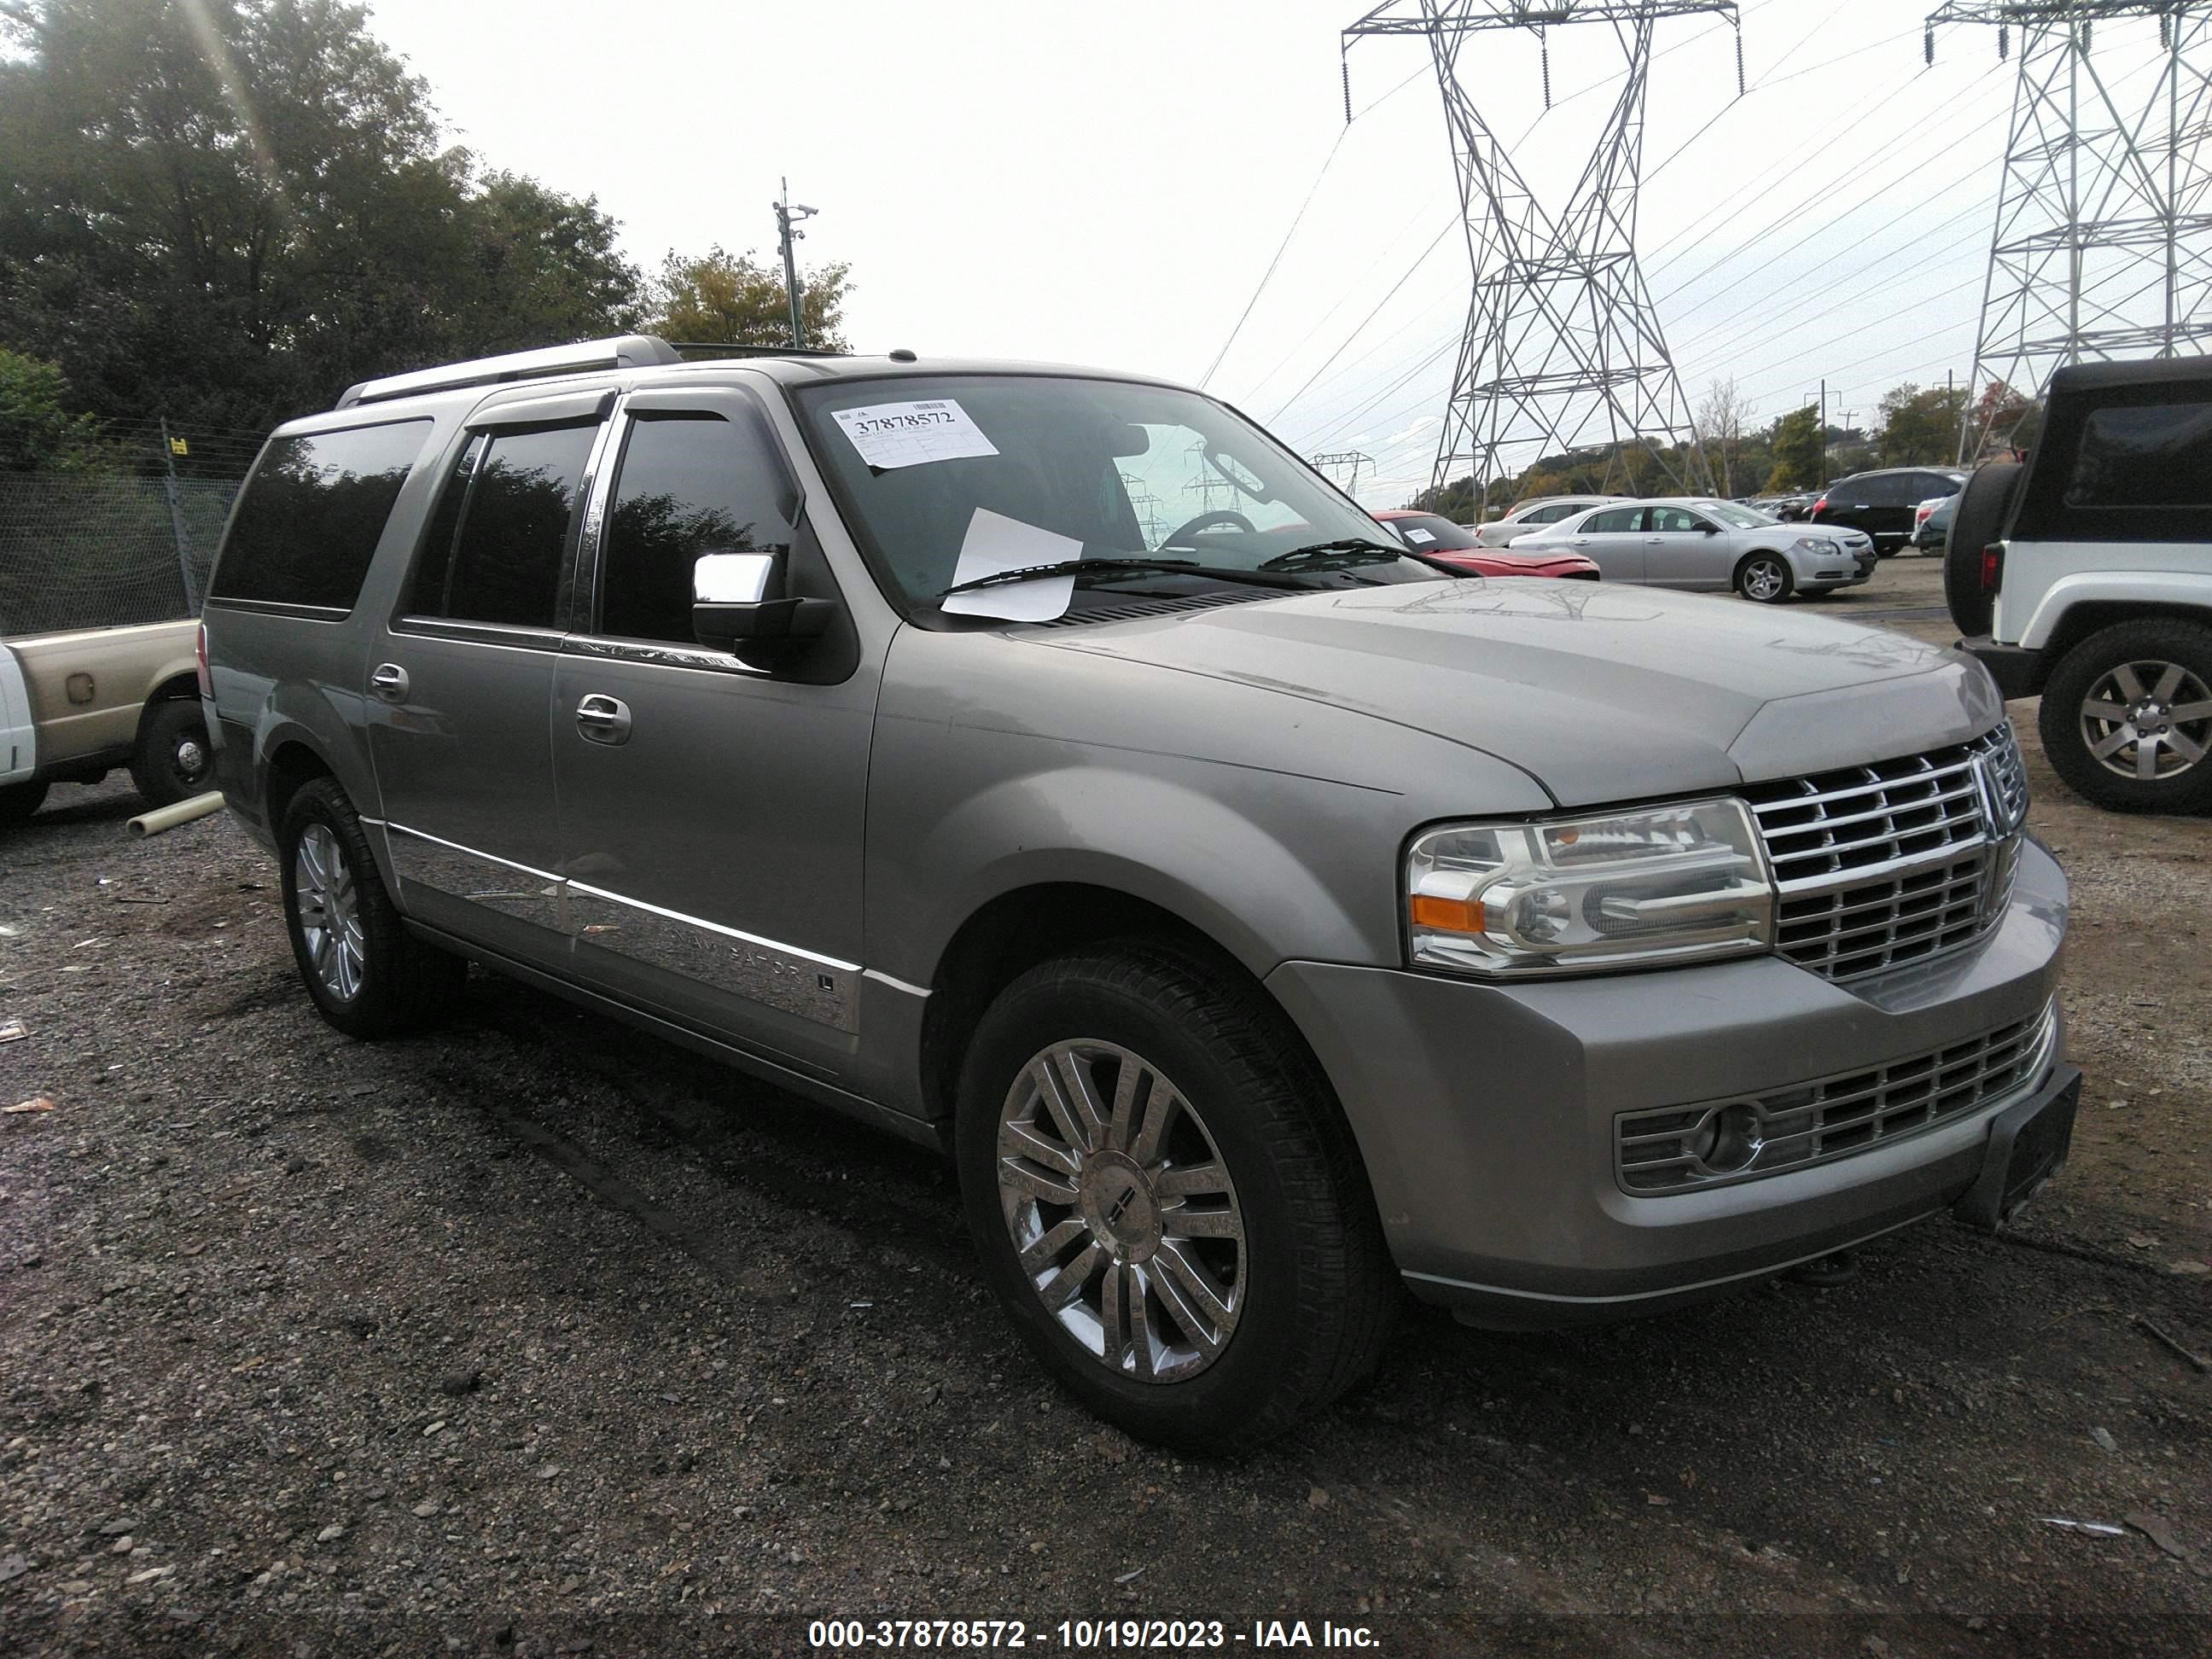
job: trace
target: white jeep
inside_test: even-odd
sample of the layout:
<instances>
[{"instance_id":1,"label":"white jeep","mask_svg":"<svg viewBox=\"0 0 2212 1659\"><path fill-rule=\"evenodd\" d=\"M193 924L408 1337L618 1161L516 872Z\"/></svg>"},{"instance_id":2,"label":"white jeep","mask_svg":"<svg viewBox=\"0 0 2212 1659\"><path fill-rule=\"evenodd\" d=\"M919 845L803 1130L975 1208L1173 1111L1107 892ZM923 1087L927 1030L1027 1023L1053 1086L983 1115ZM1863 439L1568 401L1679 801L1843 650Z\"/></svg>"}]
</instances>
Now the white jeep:
<instances>
[{"instance_id":1,"label":"white jeep","mask_svg":"<svg viewBox=\"0 0 2212 1659\"><path fill-rule=\"evenodd\" d=\"M2212 811L2212 358L2075 365L2056 372L2048 388L2043 433L2027 462L1985 465L1968 482L1954 519L1946 559L1946 593L1965 648L1987 665L2006 698L2042 696L2039 727L2045 751L2059 775L2087 799L2114 811Z\"/></svg>"}]
</instances>

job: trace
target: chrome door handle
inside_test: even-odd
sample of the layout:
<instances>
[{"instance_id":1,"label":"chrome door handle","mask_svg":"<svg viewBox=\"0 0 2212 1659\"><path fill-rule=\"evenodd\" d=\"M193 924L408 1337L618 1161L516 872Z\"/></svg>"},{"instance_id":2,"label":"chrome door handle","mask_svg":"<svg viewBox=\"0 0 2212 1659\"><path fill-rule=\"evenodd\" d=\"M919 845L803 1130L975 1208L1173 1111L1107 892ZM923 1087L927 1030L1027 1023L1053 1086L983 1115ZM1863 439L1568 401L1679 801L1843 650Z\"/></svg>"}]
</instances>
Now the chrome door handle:
<instances>
[{"instance_id":1,"label":"chrome door handle","mask_svg":"<svg viewBox=\"0 0 2212 1659\"><path fill-rule=\"evenodd\" d=\"M618 699L602 694L588 694L580 700L575 718L581 734L587 739L608 744L619 744L627 742L631 732L631 715L627 705Z\"/></svg>"},{"instance_id":2,"label":"chrome door handle","mask_svg":"<svg viewBox=\"0 0 2212 1659\"><path fill-rule=\"evenodd\" d=\"M376 666L369 678L369 687L374 693L385 700L396 702L404 698L409 690L409 678L404 669L397 664L386 663Z\"/></svg>"}]
</instances>

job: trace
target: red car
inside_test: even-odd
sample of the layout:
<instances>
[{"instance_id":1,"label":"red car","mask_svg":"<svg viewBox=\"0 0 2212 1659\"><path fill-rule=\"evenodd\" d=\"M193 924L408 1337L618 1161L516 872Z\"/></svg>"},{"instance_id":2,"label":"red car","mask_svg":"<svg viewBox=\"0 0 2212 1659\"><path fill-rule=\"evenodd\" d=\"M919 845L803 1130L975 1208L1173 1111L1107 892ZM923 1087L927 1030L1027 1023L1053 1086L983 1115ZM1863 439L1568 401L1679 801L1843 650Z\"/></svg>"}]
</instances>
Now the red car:
<instances>
[{"instance_id":1,"label":"red car","mask_svg":"<svg viewBox=\"0 0 2212 1659\"><path fill-rule=\"evenodd\" d=\"M1583 555L1568 551L1520 552L1510 548L1483 547L1468 528L1433 513L1409 510L1385 510L1370 515L1388 526L1413 553L1476 577L1523 576L1596 580L1601 576L1598 565Z\"/></svg>"}]
</instances>

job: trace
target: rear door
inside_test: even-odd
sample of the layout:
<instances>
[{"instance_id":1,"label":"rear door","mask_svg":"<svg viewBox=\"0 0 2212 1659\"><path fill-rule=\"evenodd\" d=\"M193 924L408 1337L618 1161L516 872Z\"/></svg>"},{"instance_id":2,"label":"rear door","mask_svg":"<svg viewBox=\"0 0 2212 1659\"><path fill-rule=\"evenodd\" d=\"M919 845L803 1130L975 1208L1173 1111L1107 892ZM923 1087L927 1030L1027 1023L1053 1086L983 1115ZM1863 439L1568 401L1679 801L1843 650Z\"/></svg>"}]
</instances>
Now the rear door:
<instances>
[{"instance_id":1,"label":"rear door","mask_svg":"<svg viewBox=\"0 0 2212 1659\"><path fill-rule=\"evenodd\" d=\"M1639 504L1601 509L1591 514L1565 534L1547 537L1547 543L1561 543L1586 556L1599 566L1603 580L1641 584L1646 580L1647 556L1643 529L1646 509Z\"/></svg>"},{"instance_id":2,"label":"rear door","mask_svg":"<svg viewBox=\"0 0 2212 1659\"><path fill-rule=\"evenodd\" d=\"M507 406L493 422L472 426L443 486L397 611L373 649L367 679L371 748L388 821L389 847L409 914L528 962L551 963L566 956L551 736L555 669L572 601L568 580L581 489L611 396L583 395Z\"/></svg>"},{"instance_id":3,"label":"rear door","mask_svg":"<svg viewBox=\"0 0 2212 1659\"><path fill-rule=\"evenodd\" d=\"M786 669L764 670L696 641L691 623L693 562L705 554L788 549L790 592L836 599L788 465L761 408L743 391L703 389L635 393L624 402L609 446L616 464L595 494L580 554L577 623L554 668L552 752L578 976L624 999L833 1073L850 1067L859 1025L863 807L879 662L863 663L848 624Z\"/></svg>"}]
</instances>

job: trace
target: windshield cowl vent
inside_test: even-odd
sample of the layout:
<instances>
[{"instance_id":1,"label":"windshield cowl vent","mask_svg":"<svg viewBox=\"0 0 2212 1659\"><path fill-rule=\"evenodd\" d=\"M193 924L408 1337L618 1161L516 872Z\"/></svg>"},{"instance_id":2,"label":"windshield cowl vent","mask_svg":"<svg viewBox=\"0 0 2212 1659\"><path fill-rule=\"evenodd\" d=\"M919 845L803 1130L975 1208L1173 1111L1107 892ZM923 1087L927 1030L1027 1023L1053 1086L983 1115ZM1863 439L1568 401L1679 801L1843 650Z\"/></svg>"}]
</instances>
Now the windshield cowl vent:
<instances>
[{"instance_id":1,"label":"windshield cowl vent","mask_svg":"<svg viewBox=\"0 0 2212 1659\"><path fill-rule=\"evenodd\" d=\"M1285 591L1256 587L1239 591L1133 600L1124 603L1073 611L1056 619L1033 624L1042 629L1057 629L1110 622L1137 619L1285 596Z\"/></svg>"}]
</instances>

